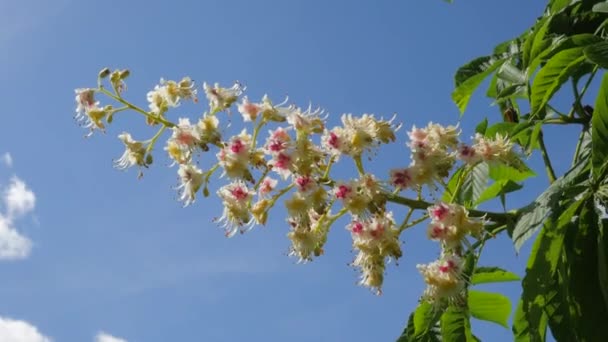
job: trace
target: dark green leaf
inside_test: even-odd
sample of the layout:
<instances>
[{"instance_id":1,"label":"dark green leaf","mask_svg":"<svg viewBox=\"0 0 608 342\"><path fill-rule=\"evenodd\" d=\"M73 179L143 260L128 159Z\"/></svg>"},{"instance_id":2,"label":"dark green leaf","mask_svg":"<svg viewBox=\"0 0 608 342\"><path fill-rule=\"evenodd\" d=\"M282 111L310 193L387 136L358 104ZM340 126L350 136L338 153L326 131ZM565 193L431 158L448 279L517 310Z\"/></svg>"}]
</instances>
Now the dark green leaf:
<instances>
[{"instance_id":1,"label":"dark green leaf","mask_svg":"<svg viewBox=\"0 0 608 342\"><path fill-rule=\"evenodd\" d=\"M443 314L441 317L441 334L444 341L459 342L465 342L474 341L471 331L469 316L469 314L466 309L453 306L450 306Z\"/></svg>"},{"instance_id":2,"label":"dark green leaf","mask_svg":"<svg viewBox=\"0 0 608 342\"><path fill-rule=\"evenodd\" d=\"M593 175L596 180L600 178L604 165L608 159L608 74L605 74L602 80L600 88L598 93L592 118L592 153Z\"/></svg>"},{"instance_id":3,"label":"dark green leaf","mask_svg":"<svg viewBox=\"0 0 608 342\"><path fill-rule=\"evenodd\" d=\"M476 318L482 320L491 321L508 328L508 320L511 310L511 303L507 296L500 294L473 290L469 290L468 295L468 305L471 315Z\"/></svg>"},{"instance_id":4,"label":"dark green leaf","mask_svg":"<svg viewBox=\"0 0 608 342\"><path fill-rule=\"evenodd\" d=\"M554 94L558 91L561 86L570 76L585 60L582 47L575 48L564 50L556 54L548 60L546 64L540 69L533 81L531 91L531 114L539 113L549 101Z\"/></svg>"},{"instance_id":5,"label":"dark green leaf","mask_svg":"<svg viewBox=\"0 0 608 342\"><path fill-rule=\"evenodd\" d=\"M504 179L495 182L484 190L479 197L475 203L476 206L481 203L492 199L505 194L519 190L523 187L521 185L508 179L504 180Z\"/></svg>"},{"instance_id":6,"label":"dark green leaf","mask_svg":"<svg viewBox=\"0 0 608 342\"><path fill-rule=\"evenodd\" d=\"M485 283L505 282L521 280L519 276L513 273L497 267L477 267L471 279L471 284L474 285Z\"/></svg>"},{"instance_id":7,"label":"dark green leaf","mask_svg":"<svg viewBox=\"0 0 608 342\"><path fill-rule=\"evenodd\" d=\"M485 132L488 126L488 120L489 119L485 118L476 126L475 131L475 132L481 134L485 134Z\"/></svg>"},{"instance_id":8,"label":"dark green leaf","mask_svg":"<svg viewBox=\"0 0 608 342\"><path fill-rule=\"evenodd\" d=\"M608 68L608 42L604 41L599 43L591 45L584 48L584 54L589 60L603 68Z\"/></svg>"},{"instance_id":9,"label":"dark green leaf","mask_svg":"<svg viewBox=\"0 0 608 342\"><path fill-rule=\"evenodd\" d=\"M563 176L559 178L534 201L528 205L519 210L519 217L512 233L512 237L515 247L518 251L524 242L535 233L552 211L555 211L558 207L560 197L567 191L572 191L569 194L570 198L574 198L586 189L586 187L574 187L581 182L587 180L588 165L585 160L582 160ZM489 175L492 176L492 170Z\"/></svg>"},{"instance_id":10,"label":"dark green leaf","mask_svg":"<svg viewBox=\"0 0 608 342\"><path fill-rule=\"evenodd\" d=\"M599 341L601 337L608 336L608 308L602 302L602 290L598 272L598 243L599 223L593 200L587 200L582 207L575 222L570 224L565 234L561 265L559 268L558 289L560 308L558 312L563 318L553 315L549 315L549 324L553 334L557 340L590 341ZM564 325L570 326L568 330L564 329Z\"/></svg>"}]
</instances>

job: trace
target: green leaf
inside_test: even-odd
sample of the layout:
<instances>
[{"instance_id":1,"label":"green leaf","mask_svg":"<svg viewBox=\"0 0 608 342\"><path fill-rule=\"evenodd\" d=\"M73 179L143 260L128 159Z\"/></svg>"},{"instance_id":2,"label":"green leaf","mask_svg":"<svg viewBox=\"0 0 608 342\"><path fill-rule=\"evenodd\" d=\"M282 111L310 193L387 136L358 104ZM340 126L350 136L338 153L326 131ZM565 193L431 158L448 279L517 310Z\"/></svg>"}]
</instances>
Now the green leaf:
<instances>
[{"instance_id":1,"label":"green leaf","mask_svg":"<svg viewBox=\"0 0 608 342\"><path fill-rule=\"evenodd\" d=\"M515 314L513 330L518 341L544 341L545 337L547 324L556 322L556 320L561 319L563 330L568 331L568 320L561 318L568 312L560 302L560 289L558 268L561 258L563 244L567 229L575 224L572 219L577 215L584 201L582 199L563 209L560 215L554 215L544 220L544 227L534 243L526 269L526 274L522 282L523 291L522 298ZM556 220L555 216L560 216Z\"/></svg>"},{"instance_id":2,"label":"green leaf","mask_svg":"<svg viewBox=\"0 0 608 342\"><path fill-rule=\"evenodd\" d=\"M436 326L439 320L441 314L440 310L429 303L423 300L418 306L415 311L411 314L407 325L402 334L396 342L406 342L410 341L423 342L429 342L440 341L439 332Z\"/></svg>"},{"instance_id":3,"label":"green leaf","mask_svg":"<svg viewBox=\"0 0 608 342\"><path fill-rule=\"evenodd\" d=\"M477 267L471 279L471 284L474 285L485 283L505 282L521 280L519 276L513 273L497 267Z\"/></svg>"},{"instance_id":4,"label":"green leaf","mask_svg":"<svg viewBox=\"0 0 608 342\"><path fill-rule=\"evenodd\" d=\"M477 319L489 321L493 322L508 328L508 320L511 310L511 303L508 297L501 294L474 290L469 290L468 295L468 305L471 315Z\"/></svg>"},{"instance_id":5,"label":"green leaf","mask_svg":"<svg viewBox=\"0 0 608 342\"><path fill-rule=\"evenodd\" d=\"M529 62L534 60L538 56L551 44L550 40L544 38L546 35L551 23L551 17L545 17L537 24L538 28L531 38L530 49L528 59L524 54L524 65L528 66Z\"/></svg>"},{"instance_id":6,"label":"green leaf","mask_svg":"<svg viewBox=\"0 0 608 342\"><path fill-rule=\"evenodd\" d=\"M549 6L551 15L552 14L554 14L560 11L566 7L572 2L574 1L570 0L552 0Z\"/></svg>"},{"instance_id":7,"label":"green leaf","mask_svg":"<svg viewBox=\"0 0 608 342\"><path fill-rule=\"evenodd\" d=\"M608 74L604 74L599 91L596 99L595 106L592 118L592 153L593 175L596 180L600 178L604 165L608 159Z\"/></svg>"},{"instance_id":8,"label":"green leaf","mask_svg":"<svg viewBox=\"0 0 608 342\"><path fill-rule=\"evenodd\" d=\"M505 58L498 58L490 56L484 56L476 59L461 67L456 73L455 78L456 89L452 92L452 98L458 107L462 115L464 112L473 93L483 80L493 72L505 62Z\"/></svg>"},{"instance_id":9,"label":"green leaf","mask_svg":"<svg viewBox=\"0 0 608 342\"><path fill-rule=\"evenodd\" d=\"M508 179L504 180L504 179L495 182L484 190L479 197L475 203L475 207L481 203L492 199L508 193L520 190L523 186Z\"/></svg>"},{"instance_id":10,"label":"green leaf","mask_svg":"<svg viewBox=\"0 0 608 342\"><path fill-rule=\"evenodd\" d=\"M525 147L526 152L529 156L531 154L533 149L538 148L539 148L539 137L541 133L542 126L542 122L538 122L534 127L532 131L532 133L528 142Z\"/></svg>"},{"instance_id":11,"label":"green leaf","mask_svg":"<svg viewBox=\"0 0 608 342\"><path fill-rule=\"evenodd\" d=\"M492 180L499 181L507 181L520 182L537 175L529 168L524 164L515 166L498 163L491 163L489 169L489 176Z\"/></svg>"},{"instance_id":12,"label":"green leaf","mask_svg":"<svg viewBox=\"0 0 608 342\"><path fill-rule=\"evenodd\" d=\"M481 134L485 134L485 132L488 126L488 120L489 119L485 118L476 126L475 131L475 132Z\"/></svg>"},{"instance_id":13,"label":"green leaf","mask_svg":"<svg viewBox=\"0 0 608 342\"><path fill-rule=\"evenodd\" d=\"M458 203L464 204L468 206L477 201L487 185L489 174L489 169L487 163L482 162L477 164L471 168L462 183L459 194L457 196Z\"/></svg>"},{"instance_id":14,"label":"green leaf","mask_svg":"<svg viewBox=\"0 0 608 342\"><path fill-rule=\"evenodd\" d=\"M469 314L466 309L453 306L450 306L443 314L441 317L441 334L444 341L459 342L464 342L475 341L475 340L471 333Z\"/></svg>"},{"instance_id":15,"label":"green leaf","mask_svg":"<svg viewBox=\"0 0 608 342\"><path fill-rule=\"evenodd\" d=\"M566 81L579 65L581 65L585 60L582 47L575 48L564 50L556 54L548 60L546 64L540 69L533 81L531 91L531 112L533 115L540 112L562 85Z\"/></svg>"},{"instance_id":16,"label":"green leaf","mask_svg":"<svg viewBox=\"0 0 608 342\"><path fill-rule=\"evenodd\" d=\"M512 330L514 334L514 341L519 342L545 341L546 329L548 321L547 315L541 311L539 314L539 320L532 328L526 316L527 312L524 312L524 303L522 299L520 299L516 308L513 320L513 325Z\"/></svg>"},{"instance_id":17,"label":"green leaf","mask_svg":"<svg viewBox=\"0 0 608 342\"><path fill-rule=\"evenodd\" d=\"M583 51L585 56L591 61L596 64L605 69L608 69L608 42L602 40L602 42L585 47Z\"/></svg>"},{"instance_id":18,"label":"green leaf","mask_svg":"<svg viewBox=\"0 0 608 342\"><path fill-rule=\"evenodd\" d=\"M592 9L593 12L608 13L608 2L602 2L594 5Z\"/></svg>"},{"instance_id":19,"label":"green leaf","mask_svg":"<svg viewBox=\"0 0 608 342\"><path fill-rule=\"evenodd\" d=\"M457 189L459 181L462 183L458 192L454 199L457 203L469 206L474 203L486 187L488 180L488 164L483 162L474 166L464 175L464 179L462 179L464 171L468 166L464 166L455 171L450 179L447 186L447 191L442 195L442 200L449 203L452 199L452 195Z\"/></svg>"},{"instance_id":20,"label":"green leaf","mask_svg":"<svg viewBox=\"0 0 608 342\"><path fill-rule=\"evenodd\" d=\"M583 33L569 36L556 38L552 40L550 45L541 53L532 60L528 66L527 73L528 75L532 75L538 66L539 66L558 53L562 51L578 47L585 47L602 41L601 38L590 33Z\"/></svg>"}]
</instances>

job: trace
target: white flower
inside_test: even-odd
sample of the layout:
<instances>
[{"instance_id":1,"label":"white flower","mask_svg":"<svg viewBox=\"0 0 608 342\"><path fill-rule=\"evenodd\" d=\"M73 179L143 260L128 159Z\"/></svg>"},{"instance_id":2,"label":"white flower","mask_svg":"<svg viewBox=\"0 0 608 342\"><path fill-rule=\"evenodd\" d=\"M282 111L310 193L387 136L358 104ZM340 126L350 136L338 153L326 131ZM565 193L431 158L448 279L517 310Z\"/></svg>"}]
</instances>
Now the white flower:
<instances>
[{"instance_id":1,"label":"white flower","mask_svg":"<svg viewBox=\"0 0 608 342\"><path fill-rule=\"evenodd\" d=\"M218 83L215 83L213 87L204 82L203 86L204 90L209 102L210 107L212 112L216 112L225 110L230 108L233 103L237 101L238 97L243 93L244 89L240 83L236 82L232 87L226 88L220 87Z\"/></svg>"},{"instance_id":2,"label":"white flower","mask_svg":"<svg viewBox=\"0 0 608 342\"><path fill-rule=\"evenodd\" d=\"M262 110L263 105L255 103L250 102L246 96L242 98L242 103L238 105L238 110L241 114L245 122L255 121L258 115Z\"/></svg>"},{"instance_id":3,"label":"white flower","mask_svg":"<svg viewBox=\"0 0 608 342\"><path fill-rule=\"evenodd\" d=\"M99 102L95 101L94 94L94 90L88 88L82 89L75 89L76 95L75 99L77 105L75 118L78 124L82 125L83 127L91 130L91 135L94 129L104 130L106 125L102 122L112 111L112 106L106 106L102 108L99 107Z\"/></svg>"},{"instance_id":4,"label":"white flower","mask_svg":"<svg viewBox=\"0 0 608 342\"><path fill-rule=\"evenodd\" d=\"M124 132L117 137L125 144L125 151L119 159L115 161L114 166L118 169L125 169L134 166L146 166L145 156L146 150L142 142L137 141L133 140L130 134L126 132Z\"/></svg>"},{"instance_id":5,"label":"white flower","mask_svg":"<svg viewBox=\"0 0 608 342\"><path fill-rule=\"evenodd\" d=\"M194 202L196 197L196 194L200 188L203 182L203 174L202 170L191 164L180 164L178 175L180 179L181 185L176 189L181 190L180 200L184 202L185 206L187 206Z\"/></svg>"},{"instance_id":6,"label":"white flower","mask_svg":"<svg viewBox=\"0 0 608 342\"><path fill-rule=\"evenodd\" d=\"M217 193L222 200L224 208L222 217L218 221L223 223L223 225L226 231L226 236L230 237L234 236L240 230L242 233L251 228L253 221L250 214L249 208L249 204L252 198L255 193L247 187L247 186L242 180L237 180L219 189Z\"/></svg>"},{"instance_id":7,"label":"white flower","mask_svg":"<svg viewBox=\"0 0 608 342\"><path fill-rule=\"evenodd\" d=\"M445 300L450 301L455 300L462 292L466 284L462 273L464 261L456 255L444 255L441 259L425 265L420 264L416 266L422 275L427 285L427 289L425 290L424 297L429 301L437 304Z\"/></svg>"}]
</instances>

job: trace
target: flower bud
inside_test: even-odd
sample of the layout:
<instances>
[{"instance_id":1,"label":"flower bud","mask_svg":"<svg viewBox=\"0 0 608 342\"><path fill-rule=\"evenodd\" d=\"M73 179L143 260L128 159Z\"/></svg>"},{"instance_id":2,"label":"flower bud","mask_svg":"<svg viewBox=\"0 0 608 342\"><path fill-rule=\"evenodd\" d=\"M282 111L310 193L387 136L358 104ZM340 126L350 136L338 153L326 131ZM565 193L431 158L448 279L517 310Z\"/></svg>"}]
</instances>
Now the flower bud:
<instances>
[{"instance_id":1,"label":"flower bud","mask_svg":"<svg viewBox=\"0 0 608 342\"><path fill-rule=\"evenodd\" d=\"M106 67L101 70L98 75L98 78L101 79L105 78L110 75L111 72L109 68Z\"/></svg>"},{"instance_id":2,"label":"flower bud","mask_svg":"<svg viewBox=\"0 0 608 342\"><path fill-rule=\"evenodd\" d=\"M130 71L127 69L125 69L120 71L119 76L121 80L125 79L130 75Z\"/></svg>"}]
</instances>

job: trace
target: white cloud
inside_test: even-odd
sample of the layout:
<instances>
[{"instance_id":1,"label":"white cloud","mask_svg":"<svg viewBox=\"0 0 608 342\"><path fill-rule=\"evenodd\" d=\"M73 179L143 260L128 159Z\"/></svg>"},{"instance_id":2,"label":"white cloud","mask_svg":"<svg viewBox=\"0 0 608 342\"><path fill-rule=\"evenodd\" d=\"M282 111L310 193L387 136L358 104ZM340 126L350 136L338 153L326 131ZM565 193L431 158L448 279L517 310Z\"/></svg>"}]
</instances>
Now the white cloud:
<instances>
[{"instance_id":1,"label":"white cloud","mask_svg":"<svg viewBox=\"0 0 608 342\"><path fill-rule=\"evenodd\" d=\"M20 234L16 230L12 225L11 221L0 214L0 260L22 259L27 257L30 253L32 245L31 241L26 237Z\"/></svg>"},{"instance_id":2,"label":"white cloud","mask_svg":"<svg viewBox=\"0 0 608 342\"><path fill-rule=\"evenodd\" d=\"M101 332L97 334L95 338L95 342L128 342L124 339L115 337L104 332Z\"/></svg>"},{"instance_id":3,"label":"white cloud","mask_svg":"<svg viewBox=\"0 0 608 342\"><path fill-rule=\"evenodd\" d=\"M5 152L2 156L2 162L8 167L12 167L13 163L13 160L11 155L9 152Z\"/></svg>"},{"instance_id":4,"label":"white cloud","mask_svg":"<svg viewBox=\"0 0 608 342\"><path fill-rule=\"evenodd\" d=\"M36 327L25 321L11 319L0 317L0 341L13 342L51 342L51 339L41 334Z\"/></svg>"},{"instance_id":5,"label":"white cloud","mask_svg":"<svg viewBox=\"0 0 608 342\"><path fill-rule=\"evenodd\" d=\"M8 187L4 192L3 197L5 213L0 213L0 260L13 260L26 258L30 254L32 246L32 241L19 233L14 226L14 219L30 213L35 208L36 196L23 181L16 177L12 177Z\"/></svg>"},{"instance_id":6,"label":"white cloud","mask_svg":"<svg viewBox=\"0 0 608 342\"><path fill-rule=\"evenodd\" d=\"M28 213L34 209L36 198L35 194L29 189L23 181L16 177L13 177L9 186L4 195L4 200L6 207L8 217L12 218L16 216L21 216Z\"/></svg>"}]
</instances>

